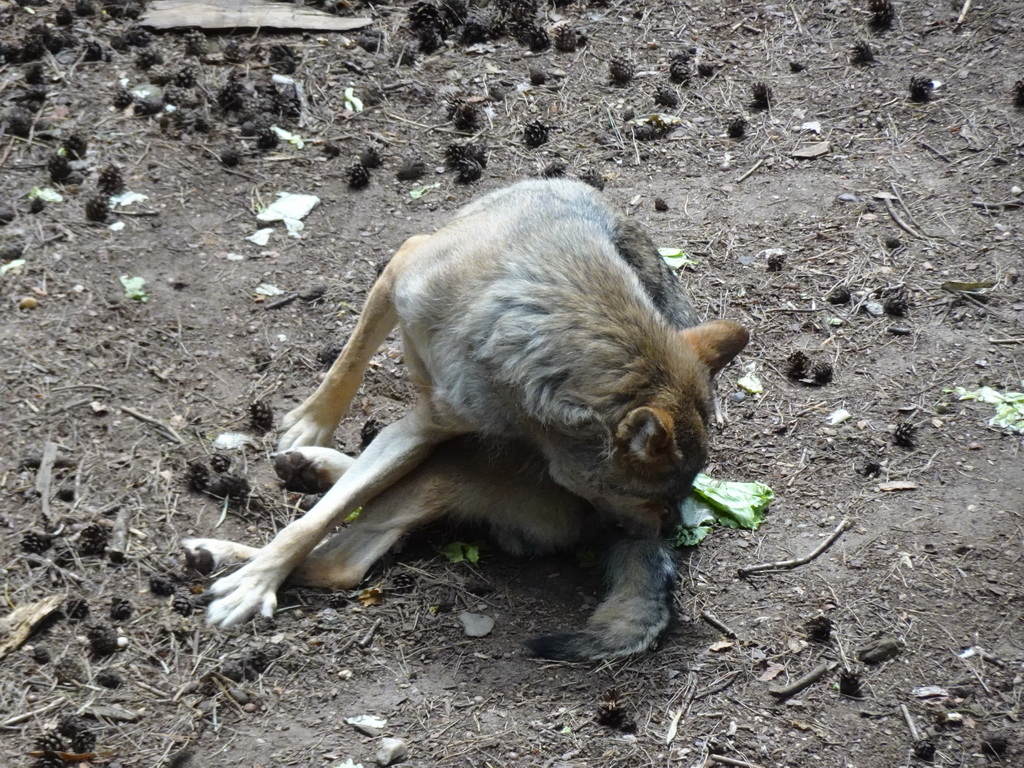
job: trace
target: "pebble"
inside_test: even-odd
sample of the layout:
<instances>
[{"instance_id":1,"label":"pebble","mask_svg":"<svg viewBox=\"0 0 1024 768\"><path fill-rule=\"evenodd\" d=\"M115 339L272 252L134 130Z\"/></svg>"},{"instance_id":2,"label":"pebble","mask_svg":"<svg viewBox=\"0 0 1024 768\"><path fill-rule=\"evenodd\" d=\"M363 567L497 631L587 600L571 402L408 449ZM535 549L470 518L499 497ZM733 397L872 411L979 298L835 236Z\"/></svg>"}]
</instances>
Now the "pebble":
<instances>
[{"instance_id":1,"label":"pebble","mask_svg":"<svg viewBox=\"0 0 1024 768\"><path fill-rule=\"evenodd\" d=\"M1020 186L1015 185L1010 189L1011 194L1015 196L1020 196L1024 191Z\"/></svg>"},{"instance_id":2,"label":"pebble","mask_svg":"<svg viewBox=\"0 0 1024 768\"><path fill-rule=\"evenodd\" d=\"M876 317L881 317L884 313L883 305L880 302L870 301L864 304L865 311L869 314Z\"/></svg>"},{"instance_id":3,"label":"pebble","mask_svg":"<svg viewBox=\"0 0 1024 768\"><path fill-rule=\"evenodd\" d=\"M399 738L392 738L386 737L381 740L381 744L375 756L375 761L381 766L388 766L405 760L408 755L408 746L406 740Z\"/></svg>"},{"instance_id":4,"label":"pebble","mask_svg":"<svg viewBox=\"0 0 1024 768\"><path fill-rule=\"evenodd\" d=\"M245 691L238 687L231 687L228 692L232 699L234 699L238 704L243 705L250 703L250 697Z\"/></svg>"},{"instance_id":5,"label":"pebble","mask_svg":"<svg viewBox=\"0 0 1024 768\"><path fill-rule=\"evenodd\" d=\"M483 637L489 634L492 630L494 626L494 619L486 615L467 612L462 612L458 617L463 626L465 634L470 637Z\"/></svg>"},{"instance_id":6,"label":"pebble","mask_svg":"<svg viewBox=\"0 0 1024 768\"><path fill-rule=\"evenodd\" d=\"M25 296L19 301L18 306L19 309L35 309L38 305L38 301L35 297L29 296Z\"/></svg>"},{"instance_id":7,"label":"pebble","mask_svg":"<svg viewBox=\"0 0 1024 768\"><path fill-rule=\"evenodd\" d=\"M859 198L855 195L851 193L841 193L836 198L838 202L855 203L860 202Z\"/></svg>"},{"instance_id":8,"label":"pebble","mask_svg":"<svg viewBox=\"0 0 1024 768\"><path fill-rule=\"evenodd\" d=\"M746 398L746 394L741 391L730 393L729 397L730 401L734 403L742 403Z\"/></svg>"}]
</instances>

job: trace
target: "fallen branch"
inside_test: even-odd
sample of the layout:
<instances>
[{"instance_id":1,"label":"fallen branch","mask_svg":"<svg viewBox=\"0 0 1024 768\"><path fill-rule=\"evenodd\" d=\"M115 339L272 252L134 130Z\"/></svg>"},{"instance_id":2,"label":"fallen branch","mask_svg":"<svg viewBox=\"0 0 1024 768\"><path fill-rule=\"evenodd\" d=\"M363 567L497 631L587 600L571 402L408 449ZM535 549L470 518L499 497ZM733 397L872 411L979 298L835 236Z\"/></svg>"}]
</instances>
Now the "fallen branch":
<instances>
[{"instance_id":1,"label":"fallen branch","mask_svg":"<svg viewBox=\"0 0 1024 768\"><path fill-rule=\"evenodd\" d=\"M837 662L823 662L809 672L785 686L769 689L770 693L777 698L782 699L787 698L805 689L822 678L837 666Z\"/></svg>"},{"instance_id":2,"label":"fallen branch","mask_svg":"<svg viewBox=\"0 0 1024 768\"><path fill-rule=\"evenodd\" d=\"M919 239L928 239L916 230L899 216L895 209L889 196L885 194L877 196L882 199L887 210L892 219L899 227L912 236Z\"/></svg>"},{"instance_id":3,"label":"fallen branch","mask_svg":"<svg viewBox=\"0 0 1024 768\"><path fill-rule=\"evenodd\" d=\"M178 443L184 445L185 441L173 428L153 417L149 416L130 407L122 405L121 410L128 415L138 420L152 425L157 427L169 437Z\"/></svg>"},{"instance_id":4,"label":"fallen branch","mask_svg":"<svg viewBox=\"0 0 1024 768\"><path fill-rule=\"evenodd\" d=\"M129 523L130 509L126 504L118 512L115 518L111 535L107 550L109 560L115 564L121 564L125 562L127 554L129 530Z\"/></svg>"},{"instance_id":5,"label":"fallen branch","mask_svg":"<svg viewBox=\"0 0 1024 768\"><path fill-rule=\"evenodd\" d=\"M710 625L721 632L725 636L731 639L737 637L737 632L723 622L710 612L705 610L700 615L703 620Z\"/></svg>"},{"instance_id":6,"label":"fallen branch","mask_svg":"<svg viewBox=\"0 0 1024 768\"><path fill-rule=\"evenodd\" d=\"M737 179L736 184L741 183L758 170L765 161L765 158L761 158L748 170L740 177Z\"/></svg>"},{"instance_id":7,"label":"fallen branch","mask_svg":"<svg viewBox=\"0 0 1024 768\"><path fill-rule=\"evenodd\" d=\"M836 528L821 545L809 554L805 556L788 560L764 563L743 567L738 570L738 575L742 577L755 573L768 571L785 570L790 569L807 564L818 557L834 544L837 539L850 527L851 523L848 518L844 518Z\"/></svg>"},{"instance_id":8,"label":"fallen branch","mask_svg":"<svg viewBox=\"0 0 1024 768\"><path fill-rule=\"evenodd\" d=\"M899 707L910 732L912 739L915 743L921 740L921 736L917 728L907 707L904 703L900 703Z\"/></svg>"},{"instance_id":9,"label":"fallen branch","mask_svg":"<svg viewBox=\"0 0 1024 768\"><path fill-rule=\"evenodd\" d=\"M751 762L728 757L716 754L710 754L708 758L713 762L738 768L760 768L759 765Z\"/></svg>"}]
</instances>

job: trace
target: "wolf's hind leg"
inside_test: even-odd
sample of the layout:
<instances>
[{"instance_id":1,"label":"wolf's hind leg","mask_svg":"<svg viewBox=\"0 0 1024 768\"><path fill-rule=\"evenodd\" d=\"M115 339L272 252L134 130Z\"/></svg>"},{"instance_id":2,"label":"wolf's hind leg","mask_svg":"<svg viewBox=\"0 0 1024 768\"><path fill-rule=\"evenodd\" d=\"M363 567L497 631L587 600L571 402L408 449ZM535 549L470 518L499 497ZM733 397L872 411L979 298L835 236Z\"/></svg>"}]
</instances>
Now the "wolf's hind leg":
<instances>
[{"instance_id":1,"label":"wolf's hind leg","mask_svg":"<svg viewBox=\"0 0 1024 768\"><path fill-rule=\"evenodd\" d=\"M676 568L669 545L660 538L619 539L611 545L607 558L607 594L582 631L539 636L528 641L527 647L536 656L557 660L582 661L620 657L645 651L667 627L671 617L671 600L676 578Z\"/></svg>"}]
</instances>

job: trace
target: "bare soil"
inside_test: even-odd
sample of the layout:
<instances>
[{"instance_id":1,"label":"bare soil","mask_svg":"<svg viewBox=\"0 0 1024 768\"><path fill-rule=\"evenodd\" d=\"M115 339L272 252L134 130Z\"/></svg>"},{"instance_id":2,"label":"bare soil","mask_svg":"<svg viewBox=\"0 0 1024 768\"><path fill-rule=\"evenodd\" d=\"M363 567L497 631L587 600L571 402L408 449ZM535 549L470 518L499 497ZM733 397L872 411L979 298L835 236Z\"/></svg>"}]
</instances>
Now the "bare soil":
<instances>
[{"instance_id":1,"label":"bare soil","mask_svg":"<svg viewBox=\"0 0 1024 768\"><path fill-rule=\"evenodd\" d=\"M570 25L587 36L577 51L531 51L510 34L467 48L457 26L434 53L418 54L405 0L386 7L354 2L341 13L372 16L379 52L354 44L362 33L270 32L206 35L207 53L187 52L184 31L140 36L135 6L112 2L92 15L62 14L58 3L0 1L1 262L25 261L0 277L0 371L3 409L0 514L4 612L59 594L64 605L0 664L0 731L4 765L187 766L329 766L372 763L380 737L359 733L345 718L368 714L387 719L382 734L409 740L409 766L898 766L920 764L932 743L936 766L1022 765L1024 461L1020 438L988 426L990 406L957 401L950 386L1021 388L1024 137L1020 2L897 2L890 29L874 28L867 1L791 4L650 0L540 7L531 17L540 28ZM262 543L311 501L278 487L270 458L274 437L252 428L250 404L264 400L278 418L307 395L349 331L376 272L406 236L429 231L473 196L539 172L559 160L568 174L602 178L609 198L649 227L661 245L684 248L695 264L680 273L704 313L747 323L754 341L719 383L728 423L716 436L711 475L768 482L778 497L760 531L721 530L681 558L677 621L652 653L603 665L559 665L527 658L520 643L532 633L582 625L600 595L599 571L570 559L517 562L481 544L479 564L453 563L436 553L446 533L417 537L373 574L368 595L286 591L278 617L221 632L204 626L200 599L207 582L185 570L177 540L193 533ZM380 353L339 439L344 450L358 451L365 423L388 423L411 404L397 339ZM278 224L266 247L248 242L258 210L284 191L320 196L299 240ZM189 461L208 462L222 452L251 489L226 501L189 489ZM91 221L102 171L112 165L143 200ZM487 146L481 179L462 184L445 166L446 146L472 141ZM798 568L740 577L739 567L809 554L846 518L853 524L827 552ZM176 76L177 114L119 92ZM809 385L786 376L793 351L832 366L833 380ZM262 149L251 134L262 113L307 143ZM365 189L350 189L350 168L368 145L382 156ZM679 118L666 132L634 131L627 121L657 110ZM468 610L497 620L490 636L467 638L457 617ZM99 550L119 520L129 527L123 563ZM447 116L452 98L478 106L478 125L457 128ZM52 157L75 134L89 147L68 169ZM635 77L612 85L608 63L618 53L635 62ZM823 664L824 677L788 697L771 693ZM254 436L244 449L215 451L212 440L234 430ZM270 79L287 71L304 89L300 108ZM754 363L765 392L744 397L735 382ZM526 147L523 129L534 120L552 128L546 144ZM911 100L911 78L941 81L926 103ZM689 83L670 82L671 56L688 52ZM119 277L144 277L146 302L127 297ZM53 187L64 201L31 206L32 187ZM395 178L410 157L425 164L420 180ZM771 88L767 110L752 106L755 82ZM655 107L659 87L674 89L679 105ZM992 284L982 291L944 290L946 281ZM870 46L874 62L853 63L858 40ZM818 157L793 158L794 150L828 143ZM225 146L241 153L237 167L220 163ZM738 116L748 121L741 138L726 131ZM845 304L826 300L839 287L852 293ZM710 612L736 636L701 619ZM861 660L874 643L884 659Z\"/></svg>"}]
</instances>

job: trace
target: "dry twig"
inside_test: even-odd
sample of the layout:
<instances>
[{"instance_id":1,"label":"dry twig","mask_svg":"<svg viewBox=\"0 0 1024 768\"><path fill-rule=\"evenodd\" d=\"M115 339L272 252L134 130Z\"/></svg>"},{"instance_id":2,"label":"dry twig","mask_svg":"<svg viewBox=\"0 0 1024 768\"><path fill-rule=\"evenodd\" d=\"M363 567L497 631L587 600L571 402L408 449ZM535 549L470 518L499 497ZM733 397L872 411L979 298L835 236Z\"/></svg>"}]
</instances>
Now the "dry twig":
<instances>
[{"instance_id":1,"label":"dry twig","mask_svg":"<svg viewBox=\"0 0 1024 768\"><path fill-rule=\"evenodd\" d=\"M828 538L812 552L805 556L782 561L764 563L743 567L738 570L738 575L742 577L755 573L761 572L791 569L811 562L832 546L842 533L850 527L851 523L848 518L844 518Z\"/></svg>"}]
</instances>

